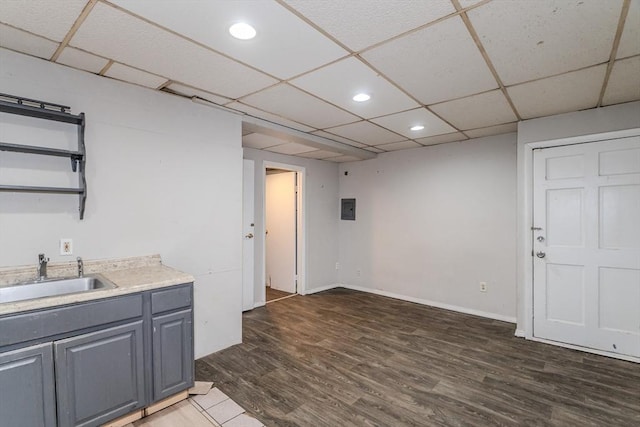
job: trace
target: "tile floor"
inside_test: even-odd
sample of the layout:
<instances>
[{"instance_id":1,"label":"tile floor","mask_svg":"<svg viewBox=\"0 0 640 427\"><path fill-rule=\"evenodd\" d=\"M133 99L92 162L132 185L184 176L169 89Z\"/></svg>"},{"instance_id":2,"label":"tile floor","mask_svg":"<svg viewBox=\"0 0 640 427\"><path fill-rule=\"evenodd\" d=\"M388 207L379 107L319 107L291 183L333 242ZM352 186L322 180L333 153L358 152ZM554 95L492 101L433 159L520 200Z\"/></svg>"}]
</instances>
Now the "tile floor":
<instances>
[{"instance_id":1,"label":"tile floor","mask_svg":"<svg viewBox=\"0 0 640 427\"><path fill-rule=\"evenodd\" d=\"M262 422L246 414L244 409L217 388L213 388L205 395L193 395L189 398L147 417L130 424L124 427L221 427L264 427Z\"/></svg>"}]
</instances>

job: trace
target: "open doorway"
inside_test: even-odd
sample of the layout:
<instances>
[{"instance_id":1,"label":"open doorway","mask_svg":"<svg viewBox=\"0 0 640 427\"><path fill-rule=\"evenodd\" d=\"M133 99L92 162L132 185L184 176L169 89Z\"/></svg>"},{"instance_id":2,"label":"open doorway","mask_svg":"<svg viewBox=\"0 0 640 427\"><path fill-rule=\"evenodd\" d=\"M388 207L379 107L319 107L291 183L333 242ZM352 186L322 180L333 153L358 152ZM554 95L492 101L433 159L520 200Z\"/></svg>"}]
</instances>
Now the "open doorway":
<instances>
[{"instance_id":1,"label":"open doorway","mask_svg":"<svg viewBox=\"0 0 640 427\"><path fill-rule=\"evenodd\" d=\"M265 301L267 303L290 297L303 292L303 241L302 189L304 169L299 167L265 162L264 169L264 182L265 186L264 199L264 222L265 226L264 247L264 276L263 285Z\"/></svg>"},{"instance_id":2,"label":"open doorway","mask_svg":"<svg viewBox=\"0 0 640 427\"><path fill-rule=\"evenodd\" d=\"M297 255L296 251L297 239L297 171L267 167L265 173L265 294L267 303L297 294Z\"/></svg>"}]
</instances>

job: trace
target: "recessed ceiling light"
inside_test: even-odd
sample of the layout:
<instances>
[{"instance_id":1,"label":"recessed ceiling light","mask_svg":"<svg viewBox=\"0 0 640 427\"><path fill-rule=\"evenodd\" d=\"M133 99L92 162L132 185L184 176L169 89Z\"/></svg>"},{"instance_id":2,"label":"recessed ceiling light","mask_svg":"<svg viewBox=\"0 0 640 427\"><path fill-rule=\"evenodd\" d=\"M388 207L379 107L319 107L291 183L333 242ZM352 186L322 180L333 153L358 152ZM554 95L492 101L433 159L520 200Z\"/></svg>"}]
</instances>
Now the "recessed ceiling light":
<instances>
[{"instance_id":1,"label":"recessed ceiling light","mask_svg":"<svg viewBox=\"0 0 640 427\"><path fill-rule=\"evenodd\" d=\"M363 102L367 101L371 98L370 95L369 95L365 93L360 93L356 95L352 98L352 99L357 102Z\"/></svg>"},{"instance_id":2,"label":"recessed ceiling light","mask_svg":"<svg viewBox=\"0 0 640 427\"><path fill-rule=\"evenodd\" d=\"M423 130L424 128L424 126L422 125L416 125L412 127L411 126L410 130L415 131Z\"/></svg>"},{"instance_id":3,"label":"recessed ceiling light","mask_svg":"<svg viewBox=\"0 0 640 427\"><path fill-rule=\"evenodd\" d=\"M237 23L233 25L229 28L230 34L234 37L241 40L248 40L254 38L256 34L256 30L250 25L245 23Z\"/></svg>"}]
</instances>

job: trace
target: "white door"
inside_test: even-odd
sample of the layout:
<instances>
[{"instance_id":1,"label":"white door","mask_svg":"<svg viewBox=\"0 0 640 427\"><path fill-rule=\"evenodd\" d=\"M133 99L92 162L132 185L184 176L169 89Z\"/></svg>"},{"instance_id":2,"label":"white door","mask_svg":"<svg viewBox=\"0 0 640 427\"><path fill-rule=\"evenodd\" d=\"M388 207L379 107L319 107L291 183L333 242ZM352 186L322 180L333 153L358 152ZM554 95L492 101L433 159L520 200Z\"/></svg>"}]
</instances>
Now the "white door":
<instances>
[{"instance_id":1,"label":"white door","mask_svg":"<svg viewBox=\"0 0 640 427\"><path fill-rule=\"evenodd\" d=\"M534 156L534 229L532 233L534 253L534 336L618 354L640 357L640 136L614 140L536 150Z\"/></svg>"},{"instance_id":2,"label":"white door","mask_svg":"<svg viewBox=\"0 0 640 427\"><path fill-rule=\"evenodd\" d=\"M292 293L296 293L296 172L284 172L266 175L265 190L265 217L267 234L266 239L266 276L267 284L276 289Z\"/></svg>"},{"instance_id":3,"label":"white door","mask_svg":"<svg viewBox=\"0 0 640 427\"><path fill-rule=\"evenodd\" d=\"M254 309L254 161L245 159L243 161L243 266L242 270L243 282L243 311Z\"/></svg>"}]
</instances>

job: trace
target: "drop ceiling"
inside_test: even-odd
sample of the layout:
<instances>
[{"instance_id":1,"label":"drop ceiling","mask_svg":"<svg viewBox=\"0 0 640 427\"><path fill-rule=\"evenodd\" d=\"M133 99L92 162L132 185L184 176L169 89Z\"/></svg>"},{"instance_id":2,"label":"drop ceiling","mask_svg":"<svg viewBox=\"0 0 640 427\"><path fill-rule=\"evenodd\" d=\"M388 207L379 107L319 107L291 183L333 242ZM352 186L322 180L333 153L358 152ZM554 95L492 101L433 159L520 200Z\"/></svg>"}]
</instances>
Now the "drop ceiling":
<instances>
[{"instance_id":1,"label":"drop ceiling","mask_svg":"<svg viewBox=\"0 0 640 427\"><path fill-rule=\"evenodd\" d=\"M640 0L244 0L192 1L94 0L0 0L0 43L3 47L114 79L199 100L240 112L244 115L243 146L279 153L338 162L369 158L381 153L516 131L517 121L632 101L640 99ZM258 32L253 40L236 40L227 31L236 22L250 23ZM361 103L351 100L358 93L368 93L372 99ZM425 126L420 131L409 130L414 125Z\"/></svg>"}]
</instances>

